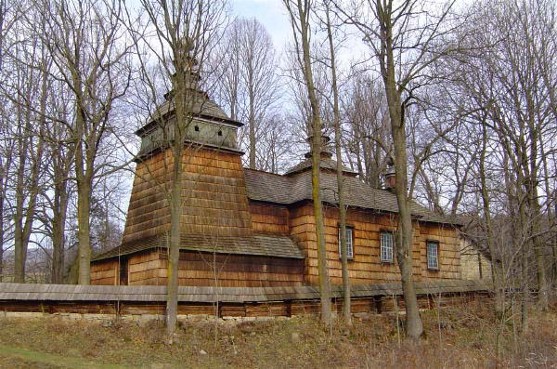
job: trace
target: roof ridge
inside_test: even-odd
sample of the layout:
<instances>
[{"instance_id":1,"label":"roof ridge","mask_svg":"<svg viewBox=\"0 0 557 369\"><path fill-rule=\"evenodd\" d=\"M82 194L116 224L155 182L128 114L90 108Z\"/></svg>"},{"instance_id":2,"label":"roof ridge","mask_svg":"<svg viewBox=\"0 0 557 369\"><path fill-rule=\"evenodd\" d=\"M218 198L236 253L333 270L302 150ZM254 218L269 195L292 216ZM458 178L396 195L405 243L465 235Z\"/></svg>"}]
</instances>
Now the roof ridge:
<instances>
[{"instance_id":1,"label":"roof ridge","mask_svg":"<svg viewBox=\"0 0 557 369\"><path fill-rule=\"evenodd\" d=\"M285 175L277 173L270 172L263 170L259 169L255 169L247 167L246 167L241 168L245 171L255 172L260 173L267 174L275 176L283 177L287 177Z\"/></svg>"}]
</instances>

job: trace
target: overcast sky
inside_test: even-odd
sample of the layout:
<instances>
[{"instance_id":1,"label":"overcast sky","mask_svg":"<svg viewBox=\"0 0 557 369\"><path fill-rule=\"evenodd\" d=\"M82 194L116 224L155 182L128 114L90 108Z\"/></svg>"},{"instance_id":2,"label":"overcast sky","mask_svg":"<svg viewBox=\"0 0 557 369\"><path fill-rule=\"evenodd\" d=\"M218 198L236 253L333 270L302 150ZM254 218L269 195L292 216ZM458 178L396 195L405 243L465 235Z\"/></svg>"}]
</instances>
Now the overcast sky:
<instances>
[{"instance_id":1,"label":"overcast sky","mask_svg":"<svg viewBox=\"0 0 557 369\"><path fill-rule=\"evenodd\" d=\"M290 38L291 30L288 18L283 4L281 0L231 0L233 14L240 17L249 18L255 17L259 22L263 24L273 39L274 45L277 50L283 49L285 42Z\"/></svg>"}]
</instances>

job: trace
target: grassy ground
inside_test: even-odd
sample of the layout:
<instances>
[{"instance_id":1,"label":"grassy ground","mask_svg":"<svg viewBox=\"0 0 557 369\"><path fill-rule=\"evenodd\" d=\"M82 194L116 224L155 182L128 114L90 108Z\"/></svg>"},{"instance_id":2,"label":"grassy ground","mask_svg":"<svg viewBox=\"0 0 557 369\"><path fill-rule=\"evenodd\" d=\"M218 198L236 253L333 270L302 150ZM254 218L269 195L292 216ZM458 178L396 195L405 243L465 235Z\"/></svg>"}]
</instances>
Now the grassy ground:
<instances>
[{"instance_id":1,"label":"grassy ground","mask_svg":"<svg viewBox=\"0 0 557 369\"><path fill-rule=\"evenodd\" d=\"M181 324L174 345L165 345L165 331L161 322L154 321L141 325L136 323L116 321L98 322L84 320L72 321L51 317L32 319L0 318L0 368L143 368L154 369L177 368L451 368L557 368L557 310L554 306L549 313L531 313L528 330L519 336L511 322L501 323L492 318L490 307L477 301L464 307L448 307L422 313L428 336L418 344L400 342L401 333L394 315L372 315L356 319L351 329L338 324L325 330L314 317L303 317L258 321L224 321L198 317Z\"/></svg>"}]
</instances>

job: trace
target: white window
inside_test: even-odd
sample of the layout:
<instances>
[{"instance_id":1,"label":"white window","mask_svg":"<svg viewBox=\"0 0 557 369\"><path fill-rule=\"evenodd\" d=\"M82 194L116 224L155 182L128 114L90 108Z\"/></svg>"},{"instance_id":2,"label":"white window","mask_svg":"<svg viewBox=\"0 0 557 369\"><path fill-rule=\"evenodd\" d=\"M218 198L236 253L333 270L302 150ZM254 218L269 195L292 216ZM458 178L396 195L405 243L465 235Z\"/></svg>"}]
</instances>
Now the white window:
<instances>
[{"instance_id":1,"label":"white window","mask_svg":"<svg viewBox=\"0 0 557 369\"><path fill-rule=\"evenodd\" d=\"M353 228L347 226L346 229L346 242L347 258L349 259L353 259ZM338 236L339 243L338 241L339 247L339 258L343 257L342 256L341 245L341 235L340 233L341 231L339 226L339 238Z\"/></svg>"},{"instance_id":2,"label":"white window","mask_svg":"<svg viewBox=\"0 0 557 369\"><path fill-rule=\"evenodd\" d=\"M393 263L394 259L394 245L393 234L389 232L381 232L380 237L380 252L381 262Z\"/></svg>"},{"instance_id":3,"label":"white window","mask_svg":"<svg viewBox=\"0 0 557 369\"><path fill-rule=\"evenodd\" d=\"M439 243L435 241L427 241L427 265L428 269L435 270L439 270L438 261Z\"/></svg>"}]
</instances>

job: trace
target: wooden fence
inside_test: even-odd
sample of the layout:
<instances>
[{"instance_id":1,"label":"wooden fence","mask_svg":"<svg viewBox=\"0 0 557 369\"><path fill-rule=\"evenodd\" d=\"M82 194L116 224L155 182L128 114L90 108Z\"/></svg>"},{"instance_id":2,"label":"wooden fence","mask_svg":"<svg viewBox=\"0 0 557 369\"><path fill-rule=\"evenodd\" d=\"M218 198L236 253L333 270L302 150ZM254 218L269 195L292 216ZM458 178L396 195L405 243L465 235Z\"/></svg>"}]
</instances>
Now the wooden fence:
<instances>
[{"instance_id":1,"label":"wooden fence","mask_svg":"<svg viewBox=\"0 0 557 369\"><path fill-rule=\"evenodd\" d=\"M0 312L34 312L55 314L62 313L124 315L161 315L165 314L166 286L96 286L0 283ZM204 287L180 286L178 293L179 308L177 312L181 315L198 314L216 315L220 317L242 317L285 316L318 313L320 306L318 288L311 286L274 287ZM458 304L490 292L490 286L476 281L447 280L416 283L416 288L421 308L430 308L439 303L446 304ZM352 286L352 313L379 313L403 308L402 290L399 283ZM333 287L332 300L335 309L340 310L342 303L342 290L338 287Z\"/></svg>"}]
</instances>

